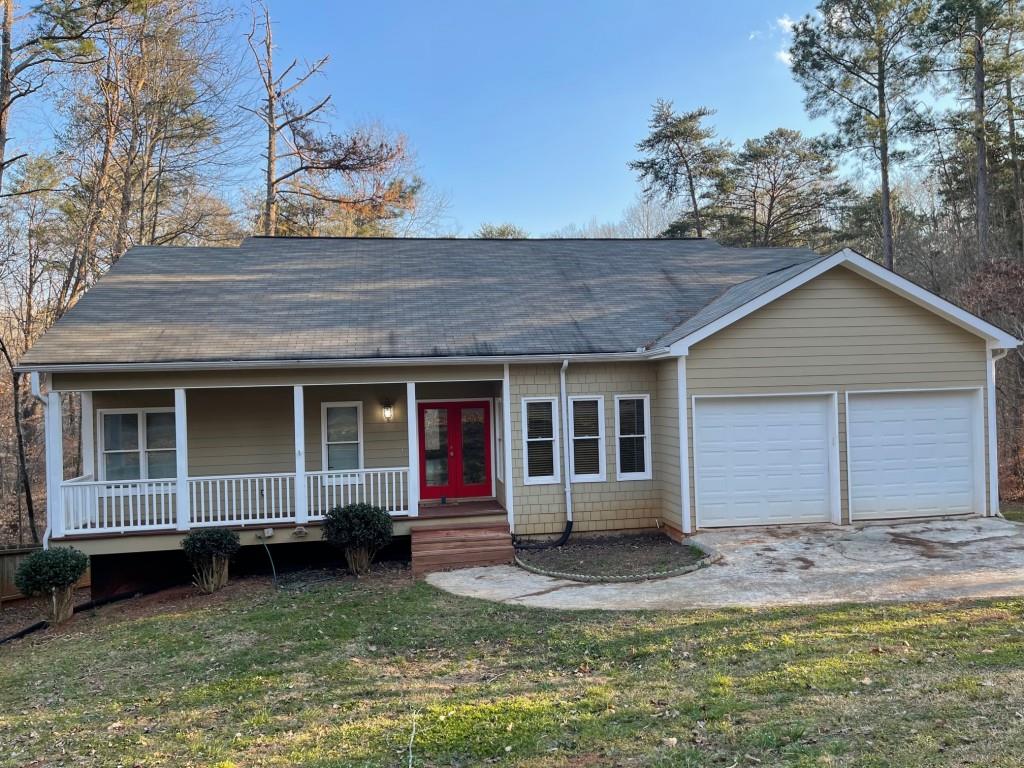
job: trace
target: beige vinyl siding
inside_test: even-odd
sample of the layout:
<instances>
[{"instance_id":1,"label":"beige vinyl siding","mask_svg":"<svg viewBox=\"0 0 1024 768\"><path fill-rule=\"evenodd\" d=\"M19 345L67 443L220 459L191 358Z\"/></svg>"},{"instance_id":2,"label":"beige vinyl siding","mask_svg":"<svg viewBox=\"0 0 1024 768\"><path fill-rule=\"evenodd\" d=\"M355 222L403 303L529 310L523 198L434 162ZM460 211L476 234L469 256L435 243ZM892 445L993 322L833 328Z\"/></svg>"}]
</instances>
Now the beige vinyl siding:
<instances>
[{"instance_id":1,"label":"beige vinyl siding","mask_svg":"<svg viewBox=\"0 0 1024 768\"><path fill-rule=\"evenodd\" d=\"M143 408L174 407L174 390L149 390L147 391L121 392L96 392L93 398L93 405L94 411L124 408Z\"/></svg>"},{"instance_id":2,"label":"beige vinyl siding","mask_svg":"<svg viewBox=\"0 0 1024 768\"><path fill-rule=\"evenodd\" d=\"M362 402L364 468L378 468L408 466L408 449L406 389L404 385L364 385L366 386L308 387L304 389L305 405L306 471L318 471L323 468L322 455L323 436L321 418L322 402ZM391 423L384 420L382 402L385 398L392 400L394 411Z\"/></svg>"},{"instance_id":3,"label":"beige vinyl siding","mask_svg":"<svg viewBox=\"0 0 1024 768\"><path fill-rule=\"evenodd\" d=\"M291 388L268 388L188 391L186 398L189 476L273 473L294 471L293 396Z\"/></svg>"},{"instance_id":4,"label":"beige vinyl siding","mask_svg":"<svg viewBox=\"0 0 1024 768\"><path fill-rule=\"evenodd\" d=\"M653 528L661 516L661 495L657 422L660 404L657 393L657 365L652 363L570 364L567 370L567 392L568 396L599 395L604 397L606 476L605 482L573 482L574 531L590 531ZM518 365L510 367L513 473L515 485L515 533L527 535L560 533L565 525L564 462L562 455L557 457L560 469L560 482L542 485L525 485L524 480L522 433L522 398L527 397L559 397L559 365ZM647 394L651 397L652 423L652 480L616 481L615 430L615 395ZM563 415L559 403L559 446L564 438Z\"/></svg>"},{"instance_id":5,"label":"beige vinyl siding","mask_svg":"<svg viewBox=\"0 0 1024 768\"><path fill-rule=\"evenodd\" d=\"M499 365L464 365L454 364L430 366L363 366L336 368L300 368L263 370L173 371L142 373L103 373L91 374L57 373L52 376L54 389L61 391L81 391L192 388L220 388L266 386L321 385L424 382L502 381L503 367Z\"/></svg>"},{"instance_id":6,"label":"beige vinyl siding","mask_svg":"<svg viewBox=\"0 0 1024 768\"><path fill-rule=\"evenodd\" d=\"M463 381L441 382L428 382L418 383L416 394L418 401L441 400L461 399L465 400L480 399L486 399L500 396L501 390L501 385L500 381Z\"/></svg>"},{"instance_id":7,"label":"beige vinyl siding","mask_svg":"<svg viewBox=\"0 0 1024 768\"><path fill-rule=\"evenodd\" d=\"M295 466L294 443L293 389L284 387L255 387L249 388L188 390L187 397L189 472L191 476L293 472ZM356 387L306 387L305 402L306 471L319 471L322 463L321 404L325 402L362 401L364 466L368 468L408 466L407 412L404 385L367 385ZM94 397L94 409L158 407L173 407L173 392L155 391L99 392ZM394 415L391 423L384 420L381 402L386 396L394 402Z\"/></svg>"},{"instance_id":8,"label":"beige vinyl siding","mask_svg":"<svg viewBox=\"0 0 1024 768\"><path fill-rule=\"evenodd\" d=\"M657 479L661 498L661 521L681 531L682 511L680 484L680 440L678 400L678 360L672 359L656 364L656 392L652 400L652 427L654 434L653 453L654 475Z\"/></svg>"},{"instance_id":9,"label":"beige vinyl siding","mask_svg":"<svg viewBox=\"0 0 1024 768\"><path fill-rule=\"evenodd\" d=\"M687 359L687 379L690 432L687 442L690 457L692 518L696 524L696 501L693 481L692 400L693 395L834 392L838 393L839 421L840 483L843 522L848 521L845 412L845 393L858 390L986 387L986 341L845 268L837 267L694 346Z\"/></svg>"},{"instance_id":10,"label":"beige vinyl siding","mask_svg":"<svg viewBox=\"0 0 1024 768\"><path fill-rule=\"evenodd\" d=\"M189 441L189 473L193 476L294 472L294 437L293 388L283 387L198 388L186 391ZM304 414L306 470L312 472L322 469L322 404L326 402L362 402L364 468L408 467L408 408L405 383L304 387ZM94 408L174 407L173 390L97 391L94 396ZM430 383L416 386L419 400L491 398L500 391L500 383L488 382ZM394 409L392 421L384 421L382 401L390 398ZM505 489L500 480L497 484L497 498L504 503ZM492 473L495 464L502 457L492 456Z\"/></svg>"}]
</instances>

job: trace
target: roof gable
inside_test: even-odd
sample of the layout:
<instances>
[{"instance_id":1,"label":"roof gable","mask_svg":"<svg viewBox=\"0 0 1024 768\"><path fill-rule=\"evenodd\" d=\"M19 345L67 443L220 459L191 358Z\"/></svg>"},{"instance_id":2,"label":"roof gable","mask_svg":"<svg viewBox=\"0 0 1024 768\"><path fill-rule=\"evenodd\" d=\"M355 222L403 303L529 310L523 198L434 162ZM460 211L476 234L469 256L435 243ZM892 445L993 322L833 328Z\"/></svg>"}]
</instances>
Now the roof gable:
<instances>
[{"instance_id":1,"label":"roof gable","mask_svg":"<svg viewBox=\"0 0 1024 768\"><path fill-rule=\"evenodd\" d=\"M985 339L990 346L999 349L1015 348L1023 342L1004 331L899 275L884 268L850 249L844 249L831 256L812 263L807 263L733 287L699 313L663 338L670 354L683 355L694 345L825 273L838 267L844 267L913 303L926 309L968 332Z\"/></svg>"}]
</instances>

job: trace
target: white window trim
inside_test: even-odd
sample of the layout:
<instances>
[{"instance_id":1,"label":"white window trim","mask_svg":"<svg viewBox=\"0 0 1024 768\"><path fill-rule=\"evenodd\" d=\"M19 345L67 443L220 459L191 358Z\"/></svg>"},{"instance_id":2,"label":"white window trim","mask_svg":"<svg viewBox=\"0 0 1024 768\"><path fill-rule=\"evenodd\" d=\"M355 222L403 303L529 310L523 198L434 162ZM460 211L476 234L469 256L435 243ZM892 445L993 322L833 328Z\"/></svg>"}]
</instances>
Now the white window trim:
<instances>
[{"instance_id":1,"label":"white window trim","mask_svg":"<svg viewBox=\"0 0 1024 768\"><path fill-rule=\"evenodd\" d=\"M321 472L329 472L360 471L364 469L364 439L363 416L363 401L333 401L331 402L321 402L321 428L320 432L321 442ZM357 411L358 467L354 470L328 470L328 461L327 418L327 410L334 407L355 407Z\"/></svg>"},{"instance_id":2,"label":"white window trim","mask_svg":"<svg viewBox=\"0 0 1024 768\"><path fill-rule=\"evenodd\" d=\"M604 400L603 395L580 395L569 397L569 420L571 445L570 455L571 481L575 483L605 482L607 478L606 467L606 438ZM598 439L599 470L597 474L577 474L575 466L575 445L577 437L575 430L574 408L577 401L597 401L597 411L598 435L579 436L583 439Z\"/></svg>"},{"instance_id":3,"label":"white window trim","mask_svg":"<svg viewBox=\"0 0 1024 768\"><path fill-rule=\"evenodd\" d=\"M106 470L104 436L104 427L103 420L106 415L129 414L137 414L138 440L139 448L135 451L116 451L120 453L129 453L138 452L140 456L140 480L149 480L148 463L148 450L146 442L145 415L149 413L174 413L174 407L144 407L142 408L118 408L97 410L95 416L96 421L95 430L97 442L98 465L96 468L98 480L106 481ZM138 482L130 479L109 481L116 483ZM161 480L174 480L174 476L167 478L157 478ZM152 450L168 451L171 449L153 449ZM176 443L174 450L177 453L178 447Z\"/></svg>"},{"instance_id":4,"label":"white window trim","mask_svg":"<svg viewBox=\"0 0 1024 768\"><path fill-rule=\"evenodd\" d=\"M558 397L526 397L521 400L522 443L523 485L535 485L556 484L560 482L560 470L561 458L559 437L560 429L558 401ZM528 445L528 436L527 419L528 403L541 402L551 404L553 438L538 438L533 441L552 440L553 446L553 464L554 474L549 476L533 477L529 476Z\"/></svg>"},{"instance_id":5,"label":"white window trim","mask_svg":"<svg viewBox=\"0 0 1024 768\"><path fill-rule=\"evenodd\" d=\"M621 481L646 480L652 479L652 444L650 394L626 394L615 396L615 437L616 459L616 480ZM644 445L645 471L637 473L621 473L621 437L631 437L620 434L620 401L625 400L637 400L644 400Z\"/></svg>"},{"instance_id":6,"label":"white window trim","mask_svg":"<svg viewBox=\"0 0 1024 768\"><path fill-rule=\"evenodd\" d=\"M491 408L493 427L492 431L494 444L492 450L494 458L492 462L496 479L504 484L504 462L505 444L504 421L500 416L503 412L503 402L502 397L495 397Z\"/></svg>"}]
</instances>

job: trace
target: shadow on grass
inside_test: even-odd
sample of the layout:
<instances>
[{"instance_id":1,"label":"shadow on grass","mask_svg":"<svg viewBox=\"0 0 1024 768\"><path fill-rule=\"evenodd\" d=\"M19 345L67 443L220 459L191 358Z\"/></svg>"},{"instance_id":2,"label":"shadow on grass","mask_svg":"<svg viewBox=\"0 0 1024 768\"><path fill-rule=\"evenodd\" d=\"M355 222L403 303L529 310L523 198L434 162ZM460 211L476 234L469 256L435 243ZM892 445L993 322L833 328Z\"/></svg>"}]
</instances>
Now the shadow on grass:
<instances>
[{"instance_id":1,"label":"shadow on grass","mask_svg":"<svg viewBox=\"0 0 1024 768\"><path fill-rule=\"evenodd\" d=\"M115 607L76 621L67 633L15 644L7 654L0 694L0 739L12 745L13 764L51 758L54 741L37 738L46 732L75 754L95 753L93 763L167 762L321 765L394 765L401 761L416 723L415 765L451 765L496 760L568 765L573 755L604 765L635 759L646 765L710 765L748 753L768 764L797 765L849 750L899 749L908 739L923 749L950 749L939 722L954 715L967 717L992 696L1020 697L1020 690L995 687L991 680L1014 675L1024 662L1024 639L1018 629L1023 600L968 603L636 613L560 612L458 598L421 583L392 579L316 583L298 592L251 587L215 601L168 605L163 613L136 617ZM1021 730L1011 731L1015 701L987 707L998 735L978 755L1020 754ZM939 720L909 734L904 715L921 718L928 711Z\"/></svg>"}]
</instances>

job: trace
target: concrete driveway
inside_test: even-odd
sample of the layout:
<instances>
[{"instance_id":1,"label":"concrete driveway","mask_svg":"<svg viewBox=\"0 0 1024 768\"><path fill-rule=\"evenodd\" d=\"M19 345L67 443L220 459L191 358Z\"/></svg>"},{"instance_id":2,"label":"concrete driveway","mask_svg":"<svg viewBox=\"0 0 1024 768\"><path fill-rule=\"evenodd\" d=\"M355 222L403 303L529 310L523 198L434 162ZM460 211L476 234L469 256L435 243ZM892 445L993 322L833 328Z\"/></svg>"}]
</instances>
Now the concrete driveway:
<instances>
[{"instance_id":1,"label":"concrete driveway","mask_svg":"<svg viewBox=\"0 0 1024 768\"><path fill-rule=\"evenodd\" d=\"M1024 595L1024 526L995 517L857 527L814 526L726 529L704 532L695 537L723 554L721 561L702 570L669 579L629 584L585 584L541 576L510 566L487 567L431 574L427 582L458 595L532 606L563 609L678 609L890 601L918 601Z\"/></svg>"}]
</instances>

